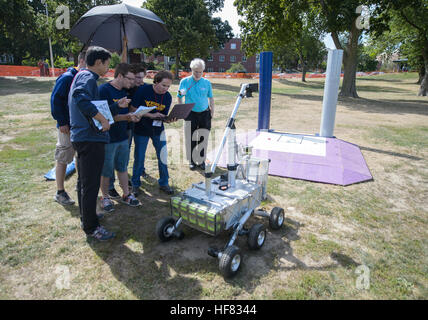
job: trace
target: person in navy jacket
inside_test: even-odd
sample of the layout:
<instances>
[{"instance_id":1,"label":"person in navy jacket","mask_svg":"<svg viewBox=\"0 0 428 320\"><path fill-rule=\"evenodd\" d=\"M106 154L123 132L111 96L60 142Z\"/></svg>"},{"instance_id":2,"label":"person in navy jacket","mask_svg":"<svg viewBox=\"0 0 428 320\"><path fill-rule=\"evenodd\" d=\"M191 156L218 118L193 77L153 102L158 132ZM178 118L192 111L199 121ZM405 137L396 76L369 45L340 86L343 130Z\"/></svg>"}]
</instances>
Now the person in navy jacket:
<instances>
[{"instance_id":1,"label":"person in navy jacket","mask_svg":"<svg viewBox=\"0 0 428 320\"><path fill-rule=\"evenodd\" d=\"M70 68L64 73L57 78L51 97L51 112L52 116L57 122L58 136L55 153L56 167L56 176L57 192L54 197L54 200L63 205L73 205L75 201L71 199L67 192L65 190L64 183L67 165L72 162L75 152L71 143L70 136L70 122L68 102L68 96L73 79L80 69L85 68L85 56L86 52L81 52L78 57L78 68L74 67Z\"/></svg>"},{"instance_id":2,"label":"person in navy jacket","mask_svg":"<svg viewBox=\"0 0 428 320\"><path fill-rule=\"evenodd\" d=\"M84 231L88 237L103 241L116 237L114 233L108 231L100 225L96 212L97 200L100 184L101 172L104 164L105 144L109 143L110 139L108 131L110 127L109 121L99 112L97 108L91 101L100 100L97 82L98 78L105 75L108 71L111 55L109 51L103 48L94 46L88 48L86 55L86 63L87 69L80 71L74 78L70 91L68 99L69 105L71 132L71 139L73 146L77 153L77 159L78 179L77 184L78 200L82 225ZM119 108L127 108L130 100L125 97L109 106L113 116L119 114ZM100 131L93 123L93 119L99 120L103 128Z\"/></svg>"},{"instance_id":3,"label":"person in navy jacket","mask_svg":"<svg viewBox=\"0 0 428 320\"><path fill-rule=\"evenodd\" d=\"M136 122L140 119L127 108L122 108L119 113L114 118L115 123L111 125L109 132L110 138L110 143L106 144L105 149L105 156L104 165L101 176L101 190L103 195L101 201L101 206L105 211L109 212L114 210L114 206L109 193L109 184L111 179L114 178L114 171L116 170L123 193L123 196L119 199L124 203L130 206L139 206L141 204L129 190L128 183L128 173L127 169L129 160L130 149L129 148L128 122ZM102 100L107 100L110 105L122 98L127 96L127 90L133 86L135 80L135 76L131 69L129 64L125 63L119 63L116 68L113 81L111 81L99 86L99 92Z\"/></svg>"}]
</instances>

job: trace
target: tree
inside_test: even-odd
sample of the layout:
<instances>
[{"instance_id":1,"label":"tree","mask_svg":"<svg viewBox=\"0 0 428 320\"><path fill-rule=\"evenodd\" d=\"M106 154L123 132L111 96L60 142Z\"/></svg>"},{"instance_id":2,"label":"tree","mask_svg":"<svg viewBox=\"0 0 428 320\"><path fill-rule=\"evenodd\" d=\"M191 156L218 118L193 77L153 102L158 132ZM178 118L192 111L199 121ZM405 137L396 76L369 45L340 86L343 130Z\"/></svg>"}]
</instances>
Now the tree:
<instances>
[{"instance_id":1,"label":"tree","mask_svg":"<svg viewBox=\"0 0 428 320\"><path fill-rule=\"evenodd\" d=\"M56 20L60 18L56 11L60 5L64 5L68 7L70 16L70 28L88 11L95 6L119 4L121 0L51 0L47 0L50 18L50 27L52 40L54 49L54 54L64 55L65 54L73 56L75 64L77 65L79 52L84 48L84 44L74 37L69 34L70 29L58 29L56 26Z\"/></svg>"},{"instance_id":2,"label":"tree","mask_svg":"<svg viewBox=\"0 0 428 320\"><path fill-rule=\"evenodd\" d=\"M36 11L35 4L31 5L30 1L24 0L10 1L4 0L0 0L0 5L2 9L0 15L0 46L2 49L2 53L13 55L15 64L21 64L23 59L33 56L40 58L47 51L41 48L46 44L45 48L47 49L47 37L44 38L43 28L41 28L42 22L42 16Z\"/></svg>"},{"instance_id":3,"label":"tree","mask_svg":"<svg viewBox=\"0 0 428 320\"><path fill-rule=\"evenodd\" d=\"M312 69L318 67L323 60L327 53L325 46L323 42L319 40L319 36L306 25L302 30L300 37L295 39L296 45L296 51L298 55L302 69L302 81L305 82L306 73L308 69Z\"/></svg>"},{"instance_id":4,"label":"tree","mask_svg":"<svg viewBox=\"0 0 428 320\"><path fill-rule=\"evenodd\" d=\"M245 73L247 72L244 66L240 63L233 63L230 68L225 72L229 73Z\"/></svg>"},{"instance_id":5,"label":"tree","mask_svg":"<svg viewBox=\"0 0 428 320\"><path fill-rule=\"evenodd\" d=\"M287 0L275 0L271 1L265 0L235 0L234 4L238 9L239 14L245 17L245 21L238 22L244 31L244 44L253 50L264 48L269 44L279 44L290 43L295 36L301 34L299 26L304 25L306 17L314 16L314 25L319 31L331 33L336 48L344 50L344 77L340 95L345 96L358 97L356 89L356 75L358 44L359 38L362 32L357 23L361 17L355 10L362 4L371 5L377 1L363 0L301 0L297 1ZM346 41L341 41L341 35L347 34Z\"/></svg>"},{"instance_id":6,"label":"tree","mask_svg":"<svg viewBox=\"0 0 428 320\"><path fill-rule=\"evenodd\" d=\"M376 70L378 65L378 61L375 59L377 55L377 54L373 52L373 51L369 45L365 45L361 44L359 45L358 54L358 63L357 70L360 71L366 72L367 71L374 71Z\"/></svg>"},{"instance_id":7,"label":"tree","mask_svg":"<svg viewBox=\"0 0 428 320\"><path fill-rule=\"evenodd\" d=\"M119 3L119 0L81 0L83 1L71 0L66 1L60 0L47 0L49 18L46 17L46 13L45 4L40 0L18 0L14 1L0 0L0 5L2 9L0 13L0 43L3 53L13 54L15 64L21 64L24 59L38 59L49 56L48 37L52 38L53 51L56 57L60 57L71 54L75 55L75 62L77 62L77 56L83 45L75 38L69 35L69 29L56 29L56 23L57 15L56 10L60 4L66 5L69 9L70 17L70 27L85 13L94 6L101 5L107 5Z\"/></svg>"},{"instance_id":8,"label":"tree","mask_svg":"<svg viewBox=\"0 0 428 320\"><path fill-rule=\"evenodd\" d=\"M302 67L302 81L305 81L305 77L307 69L317 65L323 57L324 53L324 44L319 40L321 33L314 26L317 17L309 10L309 6L303 2L288 3L285 7L283 1L251 1L238 0L233 3L237 6L238 12L246 17L246 21L240 21L239 24L243 32L243 43L244 49L248 55L253 55L263 50L268 50L274 52L274 63L280 66L282 70L287 69L298 61Z\"/></svg>"},{"instance_id":9,"label":"tree","mask_svg":"<svg viewBox=\"0 0 428 320\"><path fill-rule=\"evenodd\" d=\"M376 16L372 19L373 23L373 34L376 39L379 39L386 34L391 38L397 39L393 44L399 47L403 54L407 54L411 64L419 69L420 80L420 88L418 94L420 96L426 96L428 92L428 0L382 0L377 8L375 12Z\"/></svg>"},{"instance_id":10,"label":"tree","mask_svg":"<svg viewBox=\"0 0 428 320\"><path fill-rule=\"evenodd\" d=\"M216 38L216 43L214 47L217 49L221 47L231 39L235 36L234 35L232 31L232 28L228 22L229 21L222 21L221 18L216 17L211 20L213 26L214 26Z\"/></svg>"},{"instance_id":11,"label":"tree","mask_svg":"<svg viewBox=\"0 0 428 320\"><path fill-rule=\"evenodd\" d=\"M219 45L223 41L228 41L230 36L233 35L228 27L228 23L221 24L218 20L213 20L211 14L218 10L223 4L223 0L204 1L202 0L148 0L142 5L158 15L165 23L171 37L168 41L159 45L159 47L164 54L175 57L176 69L176 77L178 77L178 70L183 61L189 61L195 57L199 57L203 58L207 57L211 49L217 49ZM220 39L216 37L224 32L225 36Z\"/></svg>"}]
</instances>

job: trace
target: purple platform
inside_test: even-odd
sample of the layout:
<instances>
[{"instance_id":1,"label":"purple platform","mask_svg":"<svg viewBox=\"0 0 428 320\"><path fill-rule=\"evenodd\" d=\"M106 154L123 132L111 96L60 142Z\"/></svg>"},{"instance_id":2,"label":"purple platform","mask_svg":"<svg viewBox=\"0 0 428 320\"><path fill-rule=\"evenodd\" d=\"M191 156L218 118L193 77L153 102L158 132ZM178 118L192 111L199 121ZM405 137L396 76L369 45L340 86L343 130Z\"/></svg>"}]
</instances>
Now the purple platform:
<instances>
[{"instance_id":1,"label":"purple platform","mask_svg":"<svg viewBox=\"0 0 428 320\"><path fill-rule=\"evenodd\" d=\"M358 146L336 138L324 138L315 136L272 132L262 132L253 131L241 134L237 134L237 142L246 145L253 145L253 156L271 159L269 170L270 175L299 179L318 182L341 185L348 185L373 179L362 154ZM223 151L218 164L219 167L226 167L227 155L227 145ZM212 162L215 156L217 149L207 155L208 160Z\"/></svg>"}]
</instances>

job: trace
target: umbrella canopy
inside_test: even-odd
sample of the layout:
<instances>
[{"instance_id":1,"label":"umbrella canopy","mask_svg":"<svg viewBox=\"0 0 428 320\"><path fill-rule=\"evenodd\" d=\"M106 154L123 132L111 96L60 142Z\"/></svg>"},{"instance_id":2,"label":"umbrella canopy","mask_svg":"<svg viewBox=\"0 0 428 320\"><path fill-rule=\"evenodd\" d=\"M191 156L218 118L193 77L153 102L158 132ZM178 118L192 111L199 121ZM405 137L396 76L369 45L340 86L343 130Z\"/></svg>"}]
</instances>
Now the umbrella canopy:
<instances>
[{"instance_id":1,"label":"umbrella canopy","mask_svg":"<svg viewBox=\"0 0 428 320\"><path fill-rule=\"evenodd\" d=\"M141 48L154 47L161 42L169 39L170 36L163 21L159 17L149 10L135 7L122 3L122 4L103 6L98 6L91 9L81 17L71 29L70 34L76 37L88 46L97 45L120 53L125 49Z\"/></svg>"}]
</instances>

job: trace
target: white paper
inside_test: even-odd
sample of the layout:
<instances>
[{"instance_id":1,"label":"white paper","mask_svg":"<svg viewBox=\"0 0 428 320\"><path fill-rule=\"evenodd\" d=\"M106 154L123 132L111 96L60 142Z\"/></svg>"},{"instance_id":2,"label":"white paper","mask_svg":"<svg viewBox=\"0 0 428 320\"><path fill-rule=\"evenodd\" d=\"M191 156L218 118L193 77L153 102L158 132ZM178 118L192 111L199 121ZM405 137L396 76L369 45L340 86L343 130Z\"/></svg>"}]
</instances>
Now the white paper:
<instances>
[{"instance_id":1,"label":"white paper","mask_svg":"<svg viewBox=\"0 0 428 320\"><path fill-rule=\"evenodd\" d=\"M109 107L108 102L107 100L96 100L90 102L95 105L100 113L109 121L109 124L113 124L114 122L114 120ZM95 125L98 129L102 130L102 127L101 122L93 118L93 121Z\"/></svg>"},{"instance_id":2,"label":"white paper","mask_svg":"<svg viewBox=\"0 0 428 320\"><path fill-rule=\"evenodd\" d=\"M153 126L157 127L161 127L162 125L162 121L156 120L154 120L152 124Z\"/></svg>"},{"instance_id":3,"label":"white paper","mask_svg":"<svg viewBox=\"0 0 428 320\"><path fill-rule=\"evenodd\" d=\"M141 116L151 111L152 110L156 109L156 107L151 107L141 106L134 112L133 113L134 115Z\"/></svg>"},{"instance_id":4,"label":"white paper","mask_svg":"<svg viewBox=\"0 0 428 320\"><path fill-rule=\"evenodd\" d=\"M322 137L314 137L301 135L285 134L262 132L249 144L256 149L263 150L292 153L309 155L320 156L326 156L326 139Z\"/></svg>"}]
</instances>

